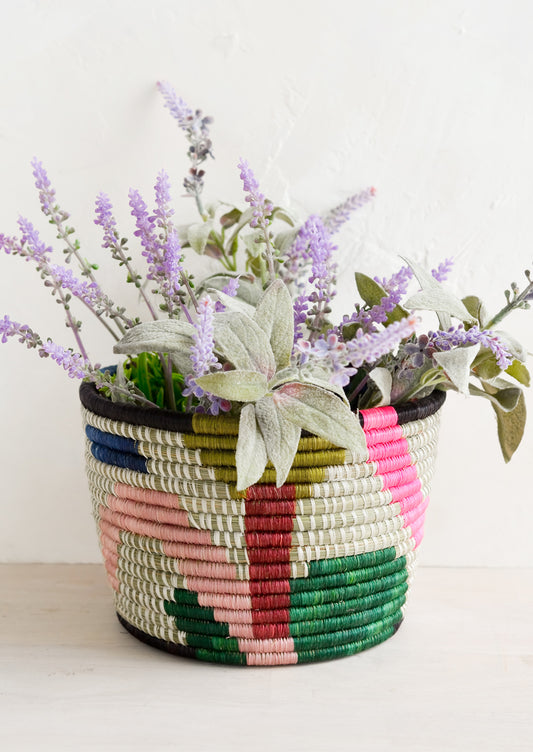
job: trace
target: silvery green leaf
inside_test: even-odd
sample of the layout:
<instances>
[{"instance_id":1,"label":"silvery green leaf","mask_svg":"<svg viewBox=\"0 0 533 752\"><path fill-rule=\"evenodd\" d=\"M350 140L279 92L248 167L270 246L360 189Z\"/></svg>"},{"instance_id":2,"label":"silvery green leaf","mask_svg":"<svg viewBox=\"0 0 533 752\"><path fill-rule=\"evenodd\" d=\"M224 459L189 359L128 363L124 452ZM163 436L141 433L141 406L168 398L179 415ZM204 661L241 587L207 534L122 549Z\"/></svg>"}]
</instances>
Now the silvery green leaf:
<instances>
[{"instance_id":1,"label":"silvery green leaf","mask_svg":"<svg viewBox=\"0 0 533 752\"><path fill-rule=\"evenodd\" d=\"M254 320L263 330L269 339L274 356L277 370L288 367L290 363L294 337L294 316L291 296L285 284L278 278L267 288L259 302L255 311Z\"/></svg>"},{"instance_id":2,"label":"silvery green leaf","mask_svg":"<svg viewBox=\"0 0 533 752\"><path fill-rule=\"evenodd\" d=\"M403 257L407 264L411 267L421 286L421 291L413 295L404 304L406 308L433 311L437 313L441 329L447 331L451 325L450 315L464 322L475 323L476 319L471 315L461 300L452 293L448 291L425 269L417 263L407 258Z\"/></svg>"},{"instance_id":3,"label":"silvery green leaf","mask_svg":"<svg viewBox=\"0 0 533 752\"><path fill-rule=\"evenodd\" d=\"M290 248L294 242L298 233L298 229L277 233L274 238L274 245L276 249L281 253L279 254L284 254Z\"/></svg>"},{"instance_id":4,"label":"silvery green leaf","mask_svg":"<svg viewBox=\"0 0 533 752\"><path fill-rule=\"evenodd\" d=\"M524 395L522 391L515 406L511 411L504 411L497 403L492 405L497 417L498 431L498 436L500 445L505 462L509 462L521 442L524 432L527 417L527 413Z\"/></svg>"},{"instance_id":5,"label":"silvery green leaf","mask_svg":"<svg viewBox=\"0 0 533 752\"><path fill-rule=\"evenodd\" d=\"M280 219L281 220L293 227L295 226L295 221L288 211L283 208L284 207L275 206L272 211L272 218Z\"/></svg>"},{"instance_id":6,"label":"silvery green leaf","mask_svg":"<svg viewBox=\"0 0 533 752\"><path fill-rule=\"evenodd\" d=\"M220 290L213 288L209 288L207 291L210 296L215 300L217 300L224 305L227 310L246 314L252 318L256 310L253 306L237 297L230 296Z\"/></svg>"},{"instance_id":7,"label":"silvery green leaf","mask_svg":"<svg viewBox=\"0 0 533 752\"><path fill-rule=\"evenodd\" d=\"M524 386L529 387L530 385L531 379L529 371L525 365L518 360L516 358L506 370L506 373Z\"/></svg>"},{"instance_id":8,"label":"silvery green leaf","mask_svg":"<svg viewBox=\"0 0 533 752\"><path fill-rule=\"evenodd\" d=\"M249 404L242 407L239 425L239 432L236 451L237 482L236 487L238 491L242 491L257 482L263 474L267 461L267 455L264 440L257 424L254 405Z\"/></svg>"},{"instance_id":9,"label":"silvery green leaf","mask_svg":"<svg viewBox=\"0 0 533 752\"><path fill-rule=\"evenodd\" d=\"M345 404L333 392L314 386L294 382L282 386L274 392L274 400L278 408L286 418L302 428L339 446L347 448L358 456L367 456L365 436L357 418Z\"/></svg>"},{"instance_id":10,"label":"silvery green leaf","mask_svg":"<svg viewBox=\"0 0 533 752\"><path fill-rule=\"evenodd\" d=\"M519 387L515 387L502 380L498 386L484 382L482 389L472 384L469 385L469 391L470 395L483 397L489 400L493 405L497 406L505 412L510 412L516 407L522 391Z\"/></svg>"},{"instance_id":11,"label":"silvery green leaf","mask_svg":"<svg viewBox=\"0 0 533 752\"><path fill-rule=\"evenodd\" d=\"M480 348L480 344L477 344L466 347L458 347L448 351L434 353L433 358L441 367L444 371L449 379L462 394L468 395L469 391L469 380L471 372L471 366Z\"/></svg>"},{"instance_id":12,"label":"silvery green leaf","mask_svg":"<svg viewBox=\"0 0 533 752\"><path fill-rule=\"evenodd\" d=\"M380 399L372 406L383 406L390 405L391 400L392 382L392 375L387 368L379 367L375 367L369 374L369 378L376 386L380 394Z\"/></svg>"},{"instance_id":13,"label":"silvery green leaf","mask_svg":"<svg viewBox=\"0 0 533 752\"><path fill-rule=\"evenodd\" d=\"M301 428L286 418L283 413L277 408L272 395L267 395L258 401L255 406L256 418L260 428L265 444L268 457L276 469L276 484L279 488L286 480L296 454L301 433Z\"/></svg>"},{"instance_id":14,"label":"silvery green leaf","mask_svg":"<svg viewBox=\"0 0 533 752\"><path fill-rule=\"evenodd\" d=\"M269 389L275 389L289 382L300 382L320 387L336 394L349 406L349 402L343 389L335 384L333 384L328 380L332 372L327 369L307 364L299 368L293 367L289 367L276 372L276 373L269 383Z\"/></svg>"},{"instance_id":15,"label":"silvery green leaf","mask_svg":"<svg viewBox=\"0 0 533 752\"><path fill-rule=\"evenodd\" d=\"M210 234L214 226L213 220L207 220L209 221L190 225L188 228L187 236L189 245L199 254L203 254Z\"/></svg>"},{"instance_id":16,"label":"silvery green leaf","mask_svg":"<svg viewBox=\"0 0 533 752\"><path fill-rule=\"evenodd\" d=\"M174 370L183 375L186 376L193 373L193 367L190 355L190 350L178 351L169 353L169 354Z\"/></svg>"},{"instance_id":17,"label":"silvery green leaf","mask_svg":"<svg viewBox=\"0 0 533 752\"><path fill-rule=\"evenodd\" d=\"M113 349L114 353L124 353L135 354L143 352L165 352L170 353L180 351L189 351L193 341L192 337L195 331L194 326L185 321L169 320L158 320L139 324L127 331L120 341L116 343Z\"/></svg>"},{"instance_id":18,"label":"silvery green leaf","mask_svg":"<svg viewBox=\"0 0 533 752\"><path fill-rule=\"evenodd\" d=\"M232 371L221 371L195 378L196 383L204 390L218 397L232 401L247 402L254 402L264 396L267 390L267 380L264 375L256 371L238 370Z\"/></svg>"},{"instance_id":19,"label":"silvery green leaf","mask_svg":"<svg viewBox=\"0 0 533 752\"><path fill-rule=\"evenodd\" d=\"M246 249L252 257L254 257L263 252L265 248L265 242L261 234L258 230L240 236L244 244Z\"/></svg>"},{"instance_id":20,"label":"silvery green leaf","mask_svg":"<svg viewBox=\"0 0 533 752\"><path fill-rule=\"evenodd\" d=\"M471 315L479 321L479 326L483 329L489 321L489 317L485 305L478 296L471 295L462 299L462 301Z\"/></svg>"},{"instance_id":21,"label":"silvery green leaf","mask_svg":"<svg viewBox=\"0 0 533 752\"><path fill-rule=\"evenodd\" d=\"M248 315L236 312L223 312L215 315L214 320L214 335L217 348L229 362L233 364L237 370L257 371L265 375L268 381L272 377L276 369L274 356L268 337L260 326Z\"/></svg>"}]
</instances>

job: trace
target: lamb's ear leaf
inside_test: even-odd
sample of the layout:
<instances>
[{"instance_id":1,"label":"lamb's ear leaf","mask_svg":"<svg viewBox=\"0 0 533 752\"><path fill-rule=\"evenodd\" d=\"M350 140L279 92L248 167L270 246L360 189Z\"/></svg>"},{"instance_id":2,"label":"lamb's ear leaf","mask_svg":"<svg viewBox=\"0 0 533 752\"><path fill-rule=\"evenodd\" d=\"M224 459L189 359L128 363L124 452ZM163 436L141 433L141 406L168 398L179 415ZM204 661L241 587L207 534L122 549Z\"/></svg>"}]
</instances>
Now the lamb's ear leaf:
<instances>
[{"instance_id":1,"label":"lamb's ear leaf","mask_svg":"<svg viewBox=\"0 0 533 752\"><path fill-rule=\"evenodd\" d=\"M229 311L216 314L214 318L214 336L217 350L221 352L226 360L233 364L236 369L250 371L255 370L265 375L267 379L271 378L275 372L276 368L274 356L269 340L263 329L248 315L234 311Z\"/></svg>"},{"instance_id":2,"label":"lamb's ear leaf","mask_svg":"<svg viewBox=\"0 0 533 752\"><path fill-rule=\"evenodd\" d=\"M267 395L256 403L256 416L265 444L268 457L276 469L276 484L279 488L285 482L297 451L301 432L301 428L286 418L276 405L271 394Z\"/></svg>"},{"instance_id":3,"label":"lamb's ear leaf","mask_svg":"<svg viewBox=\"0 0 533 752\"><path fill-rule=\"evenodd\" d=\"M206 220L208 221L190 225L188 228L187 237L189 245L199 254L203 254L207 244L210 233L214 228L214 224L212 220Z\"/></svg>"},{"instance_id":4,"label":"lamb's ear leaf","mask_svg":"<svg viewBox=\"0 0 533 752\"><path fill-rule=\"evenodd\" d=\"M527 367L517 359L514 359L510 366L505 371L508 375L515 379L524 386L529 387L530 385L531 379L529 371Z\"/></svg>"},{"instance_id":5,"label":"lamb's ear leaf","mask_svg":"<svg viewBox=\"0 0 533 752\"><path fill-rule=\"evenodd\" d=\"M505 462L509 462L521 442L524 432L527 415L525 399L521 391L518 400L514 408L510 411L506 411L494 403L492 405L497 417L498 432L498 436L501 449Z\"/></svg>"},{"instance_id":6,"label":"lamb's ear leaf","mask_svg":"<svg viewBox=\"0 0 533 752\"><path fill-rule=\"evenodd\" d=\"M215 288L208 288L207 292L213 299L217 300L225 306L226 310L245 314L253 318L255 311L254 307L245 301L237 297L233 297L228 295L222 291Z\"/></svg>"},{"instance_id":7,"label":"lamb's ear leaf","mask_svg":"<svg viewBox=\"0 0 533 752\"><path fill-rule=\"evenodd\" d=\"M223 399L241 402L254 402L264 396L267 390L267 381L264 375L255 371L235 370L233 371L221 371L196 378L195 381L203 390Z\"/></svg>"},{"instance_id":8,"label":"lamb's ear leaf","mask_svg":"<svg viewBox=\"0 0 533 752\"><path fill-rule=\"evenodd\" d=\"M242 491L257 482L263 473L267 462L267 454L264 440L257 423L254 404L249 404L244 406L241 412L239 424L239 432L236 450L237 485L237 491Z\"/></svg>"},{"instance_id":9,"label":"lamb's ear leaf","mask_svg":"<svg viewBox=\"0 0 533 752\"><path fill-rule=\"evenodd\" d=\"M380 395L379 401L371 403L373 407L384 406L390 405L392 388L392 375L388 369L383 367L376 367L370 371L369 376L370 380L375 384Z\"/></svg>"},{"instance_id":10,"label":"lamb's ear leaf","mask_svg":"<svg viewBox=\"0 0 533 752\"><path fill-rule=\"evenodd\" d=\"M402 257L413 271L421 286L421 291L413 295L404 304L406 308L433 311L437 313L441 329L447 331L451 325L451 316L468 323L476 323L476 320L467 309L463 302L456 296L450 292L439 282L422 266L406 257Z\"/></svg>"},{"instance_id":11,"label":"lamb's ear leaf","mask_svg":"<svg viewBox=\"0 0 533 752\"><path fill-rule=\"evenodd\" d=\"M433 358L442 368L451 382L454 384L458 391L467 396L469 393L469 382L471 371L471 366L480 348L480 344L477 344L466 347L458 347L452 350L434 353Z\"/></svg>"},{"instance_id":12,"label":"lamb's ear leaf","mask_svg":"<svg viewBox=\"0 0 533 752\"><path fill-rule=\"evenodd\" d=\"M284 385L274 392L274 400L278 408L286 418L302 428L338 446L348 448L356 457L366 457L368 453L364 434L358 419L351 411L333 392L316 386L293 382Z\"/></svg>"},{"instance_id":13,"label":"lamb's ear leaf","mask_svg":"<svg viewBox=\"0 0 533 752\"><path fill-rule=\"evenodd\" d=\"M159 320L142 323L128 330L120 341L116 343L113 349L114 353L129 354L135 354L143 352L162 352L169 353L183 351L189 351L193 342L194 326L187 322L174 320Z\"/></svg>"},{"instance_id":14,"label":"lamb's ear leaf","mask_svg":"<svg viewBox=\"0 0 533 752\"><path fill-rule=\"evenodd\" d=\"M473 384L469 384L469 393L474 396L480 396L486 398L492 403L494 407L498 407L501 411L509 413L513 411L517 405L523 390L519 388L511 385L504 387L499 385L496 389L492 383L483 382L483 390Z\"/></svg>"},{"instance_id":15,"label":"lamb's ear leaf","mask_svg":"<svg viewBox=\"0 0 533 752\"><path fill-rule=\"evenodd\" d=\"M280 280L275 280L267 289L258 303L254 316L254 320L263 330L269 339L276 363L276 370L289 367L294 338L294 316L291 296L285 284Z\"/></svg>"},{"instance_id":16,"label":"lamb's ear leaf","mask_svg":"<svg viewBox=\"0 0 533 752\"><path fill-rule=\"evenodd\" d=\"M474 318L478 320L480 327L484 329L489 318L485 305L479 297L472 295L463 298L462 301L468 311Z\"/></svg>"}]
</instances>

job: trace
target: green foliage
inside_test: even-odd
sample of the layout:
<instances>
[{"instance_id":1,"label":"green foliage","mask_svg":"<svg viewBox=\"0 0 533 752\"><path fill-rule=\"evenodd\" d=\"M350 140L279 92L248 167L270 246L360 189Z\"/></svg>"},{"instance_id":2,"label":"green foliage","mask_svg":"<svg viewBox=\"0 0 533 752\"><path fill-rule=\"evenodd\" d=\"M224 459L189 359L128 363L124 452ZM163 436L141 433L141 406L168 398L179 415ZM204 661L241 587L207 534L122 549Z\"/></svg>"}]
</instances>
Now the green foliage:
<instances>
[{"instance_id":1,"label":"green foliage","mask_svg":"<svg viewBox=\"0 0 533 752\"><path fill-rule=\"evenodd\" d=\"M154 353L144 352L127 359L122 366L124 377L136 385L146 398L161 408L174 409L165 386L165 374L160 356ZM187 399L182 395L184 380L180 373L172 372L172 382L176 411L185 413Z\"/></svg>"}]
</instances>

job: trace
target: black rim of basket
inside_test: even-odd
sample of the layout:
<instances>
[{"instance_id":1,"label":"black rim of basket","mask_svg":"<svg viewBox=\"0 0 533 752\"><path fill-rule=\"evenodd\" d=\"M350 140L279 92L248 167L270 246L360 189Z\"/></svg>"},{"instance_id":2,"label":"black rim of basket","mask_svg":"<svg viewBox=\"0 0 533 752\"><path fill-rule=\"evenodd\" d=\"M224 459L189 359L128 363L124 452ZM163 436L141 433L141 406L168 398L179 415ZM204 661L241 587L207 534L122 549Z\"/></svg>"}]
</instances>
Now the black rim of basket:
<instances>
[{"instance_id":1,"label":"black rim of basket","mask_svg":"<svg viewBox=\"0 0 533 752\"><path fill-rule=\"evenodd\" d=\"M93 383L83 382L80 387L80 399L84 407L96 415L118 421L138 425L142 425L153 428L178 432L191 432L193 428L192 415L174 412L166 409L146 407L140 407L129 403L113 402L98 391ZM395 406L399 425L426 418L438 411L445 401L446 395L444 391L436 390L422 399ZM360 420L363 424L363 416L359 415ZM221 421L226 416L220 416Z\"/></svg>"}]
</instances>

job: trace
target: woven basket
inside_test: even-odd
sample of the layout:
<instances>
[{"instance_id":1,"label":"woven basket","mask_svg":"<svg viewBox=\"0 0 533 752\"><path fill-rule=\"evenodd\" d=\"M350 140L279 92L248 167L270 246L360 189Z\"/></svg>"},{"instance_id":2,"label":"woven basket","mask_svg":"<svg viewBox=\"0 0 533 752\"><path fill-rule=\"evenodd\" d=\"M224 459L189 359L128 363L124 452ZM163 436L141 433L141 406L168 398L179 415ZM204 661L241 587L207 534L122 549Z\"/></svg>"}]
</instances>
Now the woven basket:
<instances>
[{"instance_id":1,"label":"woven basket","mask_svg":"<svg viewBox=\"0 0 533 752\"><path fill-rule=\"evenodd\" d=\"M276 489L274 470L268 466L259 483L242 492L236 492L235 451L239 421L227 416L186 415L113 403L97 393L93 385L83 384L80 391L87 442L87 473L101 547L120 623L138 639L169 652L211 662L251 665L281 665L323 660L354 654L390 638L401 624L416 548L421 540L436 449L440 408L445 398L443 391L399 408L383 407L359 412L367 443L367 455L353 458L350 453L314 436L304 436L285 485Z\"/></svg>"}]
</instances>

